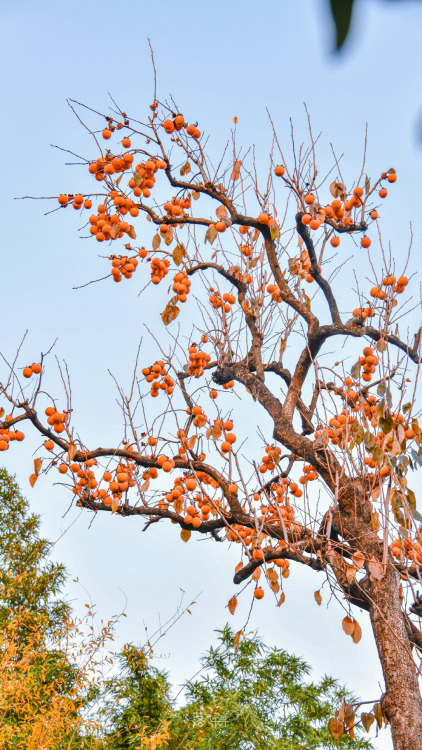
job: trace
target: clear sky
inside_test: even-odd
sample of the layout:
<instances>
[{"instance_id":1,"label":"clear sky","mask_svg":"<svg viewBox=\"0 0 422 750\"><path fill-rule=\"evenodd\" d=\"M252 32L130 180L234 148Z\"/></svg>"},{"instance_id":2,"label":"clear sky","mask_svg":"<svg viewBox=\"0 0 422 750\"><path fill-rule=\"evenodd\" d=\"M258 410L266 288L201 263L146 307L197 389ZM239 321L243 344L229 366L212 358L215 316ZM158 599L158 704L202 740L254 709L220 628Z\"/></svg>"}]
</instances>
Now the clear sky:
<instances>
[{"instance_id":1,"label":"clear sky","mask_svg":"<svg viewBox=\"0 0 422 750\"><path fill-rule=\"evenodd\" d=\"M224 144L235 116L239 117L238 137L245 146L256 143L258 156L264 158L271 139L266 106L287 143L291 116L300 135L305 136L304 101L309 108L315 132L322 131L321 159L330 157L330 142L344 157L345 171L352 170L362 154L365 123L369 126L367 172L376 175L394 165L399 176L383 225L384 236L391 239L393 253L400 257L407 252L410 220L414 231L413 270L420 270L422 227L420 217L422 149L416 135L422 116L422 3L360 0L346 50L336 56L330 53L333 36L326 0L281 1L215 0L211 3L157 1L116 4L109 0L66 3L18 0L2 6L1 83L2 97L1 140L3 144L2 171L1 351L10 359L26 329L30 329L21 355L31 363L58 338L54 353L69 364L77 424L87 444L108 444L115 436L119 416L108 368L127 386L140 337L148 344L145 328L156 303L137 297L140 281L114 285L108 282L73 292L72 287L104 274L104 262L97 258L98 247L77 238L77 218L57 212L45 217L50 204L39 201L15 201L18 195L50 196L78 190L81 172L64 164L73 158L49 145L54 144L90 156L89 140L65 103L68 96L105 112L111 93L123 109L142 119L152 99L153 83L147 37L153 44L161 99L171 94L184 114L212 134L214 150ZM91 526L89 515L69 508L69 496L48 477L40 479L33 491L27 482L37 442L28 438L19 450L9 451L8 464L43 521L43 534L56 542L56 556L85 587L105 619L125 607L128 616L119 629L121 641L142 639L144 624L152 628L174 612L183 588L186 602L202 592L192 611L162 640L160 666L169 670L175 683L189 678L196 671L198 658L211 642L213 629L229 620L236 629L243 627L251 599L243 598L233 619L224 607L234 591L232 577L238 551L203 540L184 544L168 525L155 526L143 535L141 520L99 516ZM270 595L255 606L248 627L259 628L267 643L286 648L310 661L317 675L333 673L365 699L377 698L380 673L369 627L357 647L341 632L342 611L334 600L318 609L312 595L324 579L299 573L288 580L286 603L277 610ZM392 747L385 732L376 748ZM77 587L70 589L83 602L87 595ZM59 381L51 375L52 391Z\"/></svg>"}]
</instances>

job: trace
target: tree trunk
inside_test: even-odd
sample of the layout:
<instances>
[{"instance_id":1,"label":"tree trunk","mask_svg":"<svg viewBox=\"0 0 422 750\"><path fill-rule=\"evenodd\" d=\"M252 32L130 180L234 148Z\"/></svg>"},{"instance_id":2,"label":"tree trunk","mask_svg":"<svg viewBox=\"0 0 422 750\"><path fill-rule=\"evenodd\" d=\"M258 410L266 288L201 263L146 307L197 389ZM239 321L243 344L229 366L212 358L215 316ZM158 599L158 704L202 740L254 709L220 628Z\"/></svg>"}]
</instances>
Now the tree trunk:
<instances>
[{"instance_id":1,"label":"tree trunk","mask_svg":"<svg viewBox=\"0 0 422 750\"><path fill-rule=\"evenodd\" d=\"M384 579L372 582L370 596L370 617L384 677L386 692L381 702L381 706L391 725L394 750L416 750L422 747L422 703L419 686L417 670L411 656L411 646L407 633L400 601L397 575L390 564Z\"/></svg>"}]
</instances>

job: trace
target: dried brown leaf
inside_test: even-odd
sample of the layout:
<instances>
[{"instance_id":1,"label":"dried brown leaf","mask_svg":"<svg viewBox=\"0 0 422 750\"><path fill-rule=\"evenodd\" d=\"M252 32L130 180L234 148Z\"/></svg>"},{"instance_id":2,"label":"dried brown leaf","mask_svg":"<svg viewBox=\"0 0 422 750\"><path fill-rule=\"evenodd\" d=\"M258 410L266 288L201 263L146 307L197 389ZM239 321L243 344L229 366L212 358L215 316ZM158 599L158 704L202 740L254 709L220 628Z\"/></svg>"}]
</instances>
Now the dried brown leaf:
<instances>
[{"instance_id":1,"label":"dried brown leaf","mask_svg":"<svg viewBox=\"0 0 422 750\"><path fill-rule=\"evenodd\" d=\"M320 591L321 590L318 590L314 592L314 598L319 607L322 603L322 597Z\"/></svg>"},{"instance_id":2,"label":"dried brown leaf","mask_svg":"<svg viewBox=\"0 0 422 750\"><path fill-rule=\"evenodd\" d=\"M161 317L165 326L169 325L172 321L176 319L180 312L180 308L176 305L170 302L166 306L165 310L161 313Z\"/></svg>"},{"instance_id":3,"label":"dried brown leaf","mask_svg":"<svg viewBox=\"0 0 422 750\"><path fill-rule=\"evenodd\" d=\"M344 632L348 635L352 636L354 631L354 620L347 616L342 620L342 625Z\"/></svg>"},{"instance_id":4,"label":"dried brown leaf","mask_svg":"<svg viewBox=\"0 0 422 750\"><path fill-rule=\"evenodd\" d=\"M181 263L186 254L185 246L181 245L177 245L174 249L172 255L173 261L177 267L178 267Z\"/></svg>"},{"instance_id":5,"label":"dried brown leaf","mask_svg":"<svg viewBox=\"0 0 422 750\"><path fill-rule=\"evenodd\" d=\"M228 603L228 607L230 614L234 615L234 613L238 603L237 598L235 595L231 597Z\"/></svg>"},{"instance_id":6,"label":"dried brown leaf","mask_svg":"<svg viewBox=\"0 0 422 750\"><path fill-rule=\"evenodd\" d=\"M333 717L329 720L328 724L328 728L331 734L335 739L339 739L344 732L344 726L343 722L338 719Z\"/></svg>"},{"instance_id":7,"label":"dried brown leaf","mask_svg":"<svg viewBox=\"0 0 422 750\"><path fill-rule=\"evenodd\" d=\"M191 531L187 529L182 529L180 534L181 538L184 542L186 542L190 539L191 535Z\"/></svg>"}]
</instances>

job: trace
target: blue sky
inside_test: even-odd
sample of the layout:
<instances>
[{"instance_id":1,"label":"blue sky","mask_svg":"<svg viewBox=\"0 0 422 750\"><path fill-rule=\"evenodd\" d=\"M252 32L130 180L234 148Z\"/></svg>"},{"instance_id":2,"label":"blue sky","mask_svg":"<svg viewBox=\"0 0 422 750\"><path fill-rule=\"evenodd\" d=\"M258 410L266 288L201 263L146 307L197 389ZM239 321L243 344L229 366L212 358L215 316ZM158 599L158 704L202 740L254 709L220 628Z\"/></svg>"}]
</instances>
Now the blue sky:
<instances>
[{"instance_id":1,"label":"blue sky","mask_svg":"<svg viewBox=\"0 0 422 750\"><path fill-rule=\"evenodd\" d=\"M109 105L108 91L124 109L141 119L152 100L153 83L147 37L153 45L161 99L172 94L181 111L212 135L211 147L216 153L224 144L236 115L238 119L238 138L245 146L256 143L258 159L265 161L271 136L266 110L268 106L283 141L288 142L291 116L299 138L305 135L304 101L316 132L322 131L321 162L330 160L330 142L344 157L344 170L351 173L362 156L365 122L369 126L367 172L374 175L394 165L399 177L384 215L383 232L399 259L407 251L410 220L414 231L414 269L419 271L422 231L420 214L422 150L416 136L422 109L421 77L422 65L422 3L358 2L352 33L343 53L331 55L332 29L325 0L303 0L299 2L249 2L177 3L164 0L117 5L109 0L67 3L17 0L2 8L1 82L3 105L1 126L2 154L2 314L1 351L10 358L27 327L29 331L22 353L32 362L58 338L55 353L69 365L77 420L86 442L106 443L113 439L118 412L108 368L127 385L139 340L150 316L151 306L137 297L139 281L116 285L104 283L73 292L72 287L104 274L104 261L97 259L97 247L77 238L78 219L58 212L44 217L50 203L13 200L20 195L51 196L79 189L81 171L64 165L69 156L49 145L53 143L81 154L92 153L85 131L77 124L65 101L69 96L104 112ZM32 491L27 480L38 441L29 437L22 446L8 456L8 464L43 521L43 532L51 539L57 539L56 554L67 566L73 578L79 578L106 619L127 604L127 618L120 627L122 641L142 638L144 623L151 627L174 612L183 588L186 602L202 592L190 618L188 614L163 640L161 665L179 682L194 674L198 658L212 640L212 632L230 617L225 606L233 592L232 573L237 560L237 552L206 541L183 544L171 528L161 525L142 534L139 520L101 517L89 528L90 517L68 508L69 497L48 478L42 478ZM316 675L330 671L364 697L377 698L380 675L372 638L367 628L361 643L356 647L341 633L341 612L335 601L318 609L312 596L323 580L300 574L287 588L287 602L278 610L269 596L255 607L248 627L259 628L266 641L301 654L314 666ZM231 622L237 629L243 625L250 603L245 598ZM386 735L376 747L391 747ZM85 594L75 587L71 594L84 599ZM57 375L51 375L52 390L58 383Z\"/></svg>"}]
</instances>

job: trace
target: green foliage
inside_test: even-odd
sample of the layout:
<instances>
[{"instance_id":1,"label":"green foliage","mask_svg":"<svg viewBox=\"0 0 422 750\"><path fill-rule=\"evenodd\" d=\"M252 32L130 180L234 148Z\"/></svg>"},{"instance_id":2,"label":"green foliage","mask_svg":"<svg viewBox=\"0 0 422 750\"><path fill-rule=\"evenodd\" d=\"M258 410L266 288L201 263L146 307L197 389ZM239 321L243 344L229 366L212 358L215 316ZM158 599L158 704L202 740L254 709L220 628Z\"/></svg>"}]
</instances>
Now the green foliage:
<instances>
[{"instance_id":1,"label":"green foliage","mask_svg":"<svg viewBox=\"0 0 422 750\"><path fill-rule=\"evenodd\" d=\"M186 704L181 708L170 701L169 685L165 675L150 667L145 657L135 650L136 658L134 662L130 662L131 649L122 657L123 673L113 687L113 701L119 696L121 701L114 711L110 702L112 728L123 732L119 738L111 730L109 748L135 748L137 731L147 723L154 732L160 730L160 718L168 722L170 737L166 746L169 750L181 748L200 750L260 750L264 747L268 750L312 750L344 747L363 749L372 747L368 741L343 735L341 740L335 740L327 729L328 721L343 703L352 699L331 677L325 677L318 683L306 681L310 668L303 660L279 649L265 646L256 634L241 639L237 651L234 632L227 626L219 633L219 642L217 648L211 647L202 660L203 676L187 684L185 691Z\"/></svg>"},{"instance_id":2,"label":"green foliage","mask_svg":"<svg viewBox=\"0 0 422 750\"><path fill-rule=\"evenodd\" d=\"M103 750L127 750L139 747L138 740L139 736L153 734L162 721L167 717L172 708L169 683L165 674L153 667L149 662L143 650L139 650L133 645L125 645L120 657L118 675L107 683L107 697L100 712L103 718L107 723L107 730Z\"/></svg>"}]
</instances>

